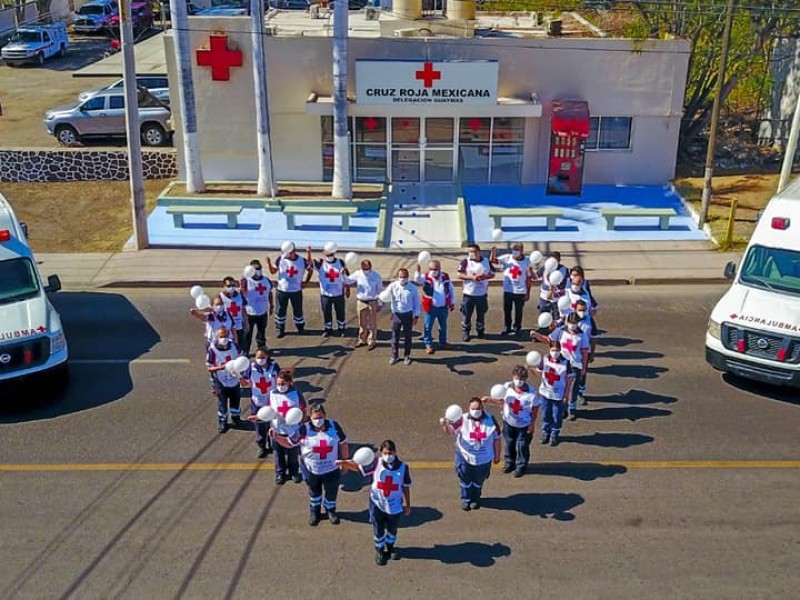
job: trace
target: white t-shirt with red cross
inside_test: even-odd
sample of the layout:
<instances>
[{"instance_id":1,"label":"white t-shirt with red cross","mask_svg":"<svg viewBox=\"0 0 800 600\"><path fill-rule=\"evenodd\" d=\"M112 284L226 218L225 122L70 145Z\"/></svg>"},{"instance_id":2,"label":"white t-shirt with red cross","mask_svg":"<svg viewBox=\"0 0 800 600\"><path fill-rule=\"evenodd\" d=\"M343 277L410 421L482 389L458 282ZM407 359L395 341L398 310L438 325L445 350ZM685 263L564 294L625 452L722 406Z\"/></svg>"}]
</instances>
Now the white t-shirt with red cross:
<instances>
[{"instance_id":1,"label":"white t-shirt with red cross","mask_svg":"<svg viewBox=\"0 0 800 600\"><path fill-rule=\"evenodd\" d=\"M516 259L512 253L502 255L497 258L497 262L503 267L503 291L515 294L528 294L528 283L530 275L530 262L528 258L523 255Z\"/></svg>"}]
</instances>

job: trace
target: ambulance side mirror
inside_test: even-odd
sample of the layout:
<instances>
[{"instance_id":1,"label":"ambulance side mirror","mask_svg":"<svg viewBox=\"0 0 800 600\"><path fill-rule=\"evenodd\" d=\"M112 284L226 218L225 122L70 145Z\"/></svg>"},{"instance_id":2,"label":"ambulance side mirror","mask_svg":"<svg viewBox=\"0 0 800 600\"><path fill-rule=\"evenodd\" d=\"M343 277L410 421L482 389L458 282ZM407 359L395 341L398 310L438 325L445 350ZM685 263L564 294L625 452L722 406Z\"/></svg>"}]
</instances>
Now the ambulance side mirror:
<instances>
[{"instance_id":1,"label":"ambulance side mirror","mask_svg":"<svg viewBox=\"0 0 800 600\"><path fill-rule=\"evenodd\" d=\"M731 280L735 277L736 273L736 263L733 261L728 261L725 266L723 273L725 278Z\"/></svg>"},{"instance_id":2,"label":"ambulance side mirror","mask_svg":"<svg viewBox=\"0 0 800 600\"><path fill-rule=\"evenodd\" d=\"M48 282L45 288L45 292L50 293L58 292L62 289L62 285L60 279L57 275L49 275L48 278Z\"/></svg>"},{"instance_id":3,"label":"ambulance side mirror","mask_svg":"<svg viewBox=\"0 0 800 600\"><path fill-rule=\"evenodd\" d=\"M26 241L29 237L29 230L26 222L20 222L20 227L26 239Z\"/></svg>"}]
</instances>

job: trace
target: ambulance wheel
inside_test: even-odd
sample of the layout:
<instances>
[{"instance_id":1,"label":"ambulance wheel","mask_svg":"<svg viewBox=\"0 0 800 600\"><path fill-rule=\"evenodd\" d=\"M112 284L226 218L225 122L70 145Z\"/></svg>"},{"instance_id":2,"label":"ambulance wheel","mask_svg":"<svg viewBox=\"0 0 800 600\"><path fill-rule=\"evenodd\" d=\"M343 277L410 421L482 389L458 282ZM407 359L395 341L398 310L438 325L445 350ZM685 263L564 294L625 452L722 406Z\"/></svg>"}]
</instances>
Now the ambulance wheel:
<instances>
[{"instance_id":1,"label":"ambulance wheel","mask_svg":"<svg viewBox=\"0 0 800 600\"><path fill-rule=\"evenodd\" d=\"M60 47L59 52L59 57L63 58L64 57L65 57L67 52L66 48L64 44L63 43Z\"/></svg>"},{"instance_id":2,"label":"ambulance wheel","mask_svg":"<svg viewBox=\"0 0 800 600\"><path fill-rule=\"evenodd\" d=\"M164 146L166 139L166 134L163 128L157 124L150 123L145 125L142 127L141 134L142 142L148 146Z\"/></svg>"},{"instance_id":3,"label":"ambulance wheel","mask_svg":"<svg viewBox=\"0 0 800 600\"><path fill-rule=\"evenodd\" d=\"M37 56L37 63L40 67L44 65L45 59L44 54L40 52Z\"/></svg>"},{"instance_id":4,"label":"ambulance wheel","mask_svg":"<svg viewBox=\"0 0 800 600\"><path fill-rule=\"evenodd\" d=\"M65 146L71 146L76 144L79 140L77 132L71 125L59 125L55 131L55 136L59 143Z\"/></svg>"}]
</instances>

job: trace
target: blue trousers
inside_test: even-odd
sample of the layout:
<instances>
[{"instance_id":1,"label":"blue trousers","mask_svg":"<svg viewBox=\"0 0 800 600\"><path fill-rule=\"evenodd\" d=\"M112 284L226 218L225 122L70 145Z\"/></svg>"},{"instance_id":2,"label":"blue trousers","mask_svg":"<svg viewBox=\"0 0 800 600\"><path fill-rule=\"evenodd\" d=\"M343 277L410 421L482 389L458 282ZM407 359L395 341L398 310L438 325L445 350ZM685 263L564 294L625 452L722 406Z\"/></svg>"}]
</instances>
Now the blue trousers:
<instances>
[{"instance_id":1,"label":"blue trousers","mask_svg":"<svg viewBox=\"0 0 800 600\"><path fill-rule=\"evenodd\" d=\"M370 521L373 527L373 533L374 545L377 550L383 550L386 545L393 545L396 543L398 527L402 513L390 514L383 511L370 501L369 508Z\"/></svg>"},{"instance_id":2,"label":"blue trousers","mask_svg":"<svg viewBox=\"0 0 800 600\"><path fill-rule=\"evenodd\" d=\"M564 414L564 405L562 401L558 400L553 400L542 397L543 402L542 413L542 432L543 436L559 435L562 426Z\"/></svg>"},{"instance_id":3,"label":"blue trousers","mask_svg":"<svg viewBox=\"0 0 800 600\"><path fill-rule=\"evenodd\" d=\"M578 395L584 391L585 387L585 377L582 376L581 369L573 366L571 369L572 374L574 378L568 404L568 409L571 411L575 410L577 406Z\"/></svg>"},{"instance_id":4,"label":"blue trousers","mask_svg":"<svg viewBox=\"0 0 800 600\"><path fill-rule=\"evenodd\" d=\"M456 452L455 457L455 468L456 474L459 480L460 490L460 499L462 504L466 504L479 501L481 497L483 484L490 475L491 466L491 462L479 465L471 465L462 457L460 453Z\"/></svg>"},{"instance_id":5,"label":"blue trousers","mask_svg":"<svg viewBox=\"0 0 800 600\"><path fill-rule=\"evenodd\" d=\"M504 458L506 467L514 467L519 471L524 470L528 465L530 458L530 445L532 436L528 432L528 427L515 427L505 423L503 425L503 436L505 443L505 454Z\"/></svg>"},{"instance_id":6,"label":"blue trousers","mask_svg":"<svg viewBox=\"0 0 800 600\"><path fill-rule=\"evenodd\" d=\"M431 307L430 312L424 314L424 323L423 342L426 347L433 347L433 339L432 330L435 322L438 322L439 332L439 344L443 345L447 343L447 321L449 309L445 306L441 307Z\"/></svg>"}]
</instances>

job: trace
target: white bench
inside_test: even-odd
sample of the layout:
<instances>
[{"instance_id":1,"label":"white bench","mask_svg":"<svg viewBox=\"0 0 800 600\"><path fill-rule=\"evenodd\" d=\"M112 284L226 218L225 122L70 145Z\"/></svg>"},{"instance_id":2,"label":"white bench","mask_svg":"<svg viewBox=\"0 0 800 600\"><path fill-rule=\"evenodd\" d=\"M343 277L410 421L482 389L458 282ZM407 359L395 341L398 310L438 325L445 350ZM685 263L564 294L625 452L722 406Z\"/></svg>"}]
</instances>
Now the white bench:
<instances>
[{"instance_id":1,"label":"white bench","mask_svg":"<svg viewBox=\"0 0 800 600\"><path fill-rule=\"evenodd\" d=\"M331 206L309 206L289 205L283 207L283 212L286 216L288 229L292 230L296 229L296 222L295 220L297 215L322 216L341 216L341 231L349 231L349 218L358 212L357 206L343 206L339 207Z\"/></svg>"},{"instance_id":2,"label":"white bench","mask_svg":"<svg viewBox=\"0 0 800 600\"><path fill-rule=\"evenodd\" d=\"M612 209L604 208L599 210L606 223L606 230L613 230L615 225L615 219L618 217L657 217L659 220L659 229L664 230L669 230L669 222L671 218L677 215L676 211L670 208L660 209L626 208L618 208Z\"/></svg>"},{"instance_id":3,"label":"white bench","mask_svg":"<svg viewBox=\"0 0 800 600\"><path fill-rule=\"evenodd\" d=\"M502 229L502 218L529 218L544 217L546 220L546 226L548 231L555 231L556 227L556 222L558 218L564 218L563 210L550 208L499 208L489 210L488 214L493 220L495 229Z\"/></svg>"},{"instance_id":4,"label":"white bench","mask_svg":"<svg viewBox=\"0 0 800 600\"><path fill-rule=\"evenodd\" d=\"M227 218L227 227L234 230L238 225L238 217L244 207L237 205L228 206L186 205L175 205L167 207L166 213L173 216L173 223L176 228L184 228L184 215L225 215Z\"/></svg>"}]
</instances>

